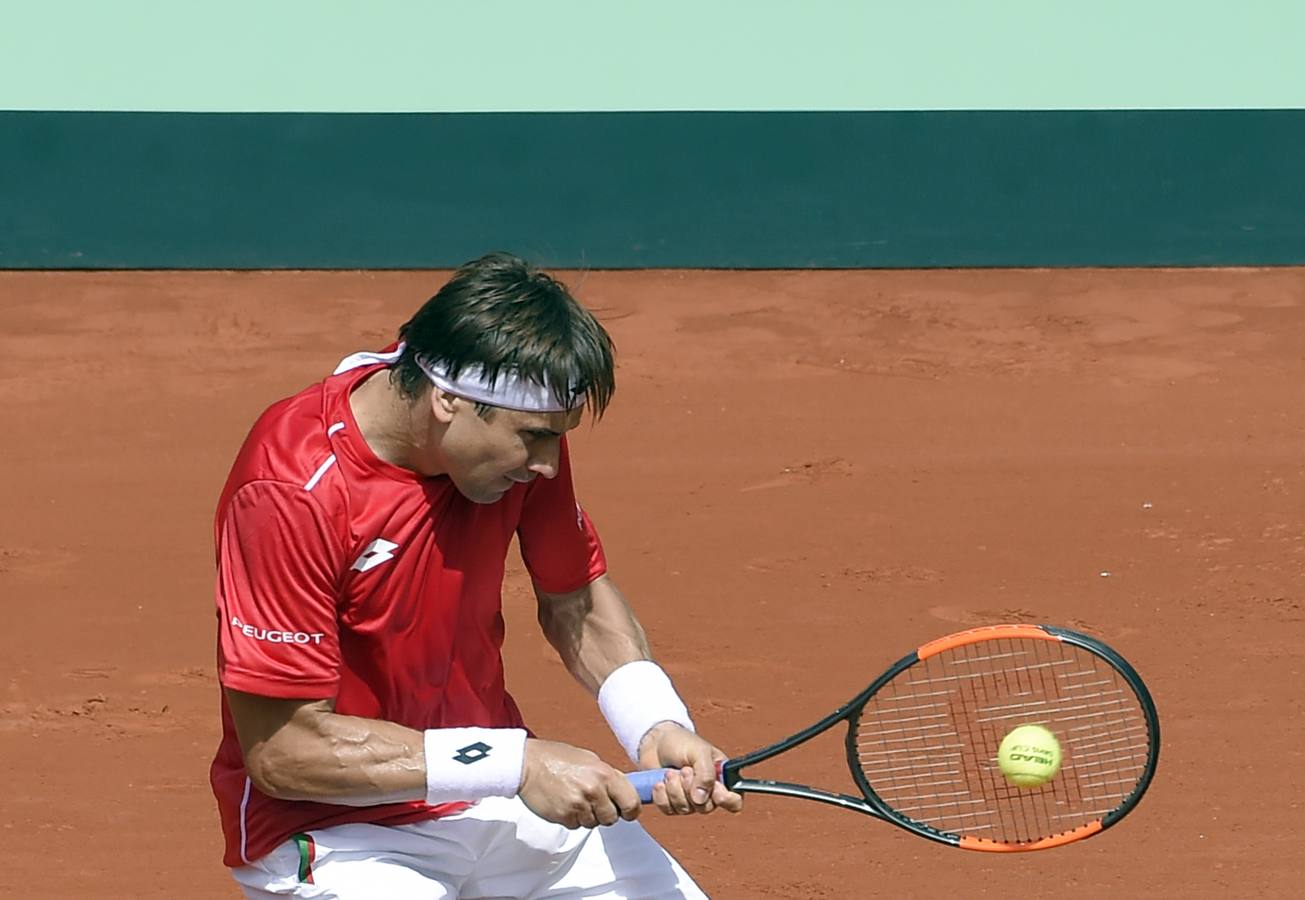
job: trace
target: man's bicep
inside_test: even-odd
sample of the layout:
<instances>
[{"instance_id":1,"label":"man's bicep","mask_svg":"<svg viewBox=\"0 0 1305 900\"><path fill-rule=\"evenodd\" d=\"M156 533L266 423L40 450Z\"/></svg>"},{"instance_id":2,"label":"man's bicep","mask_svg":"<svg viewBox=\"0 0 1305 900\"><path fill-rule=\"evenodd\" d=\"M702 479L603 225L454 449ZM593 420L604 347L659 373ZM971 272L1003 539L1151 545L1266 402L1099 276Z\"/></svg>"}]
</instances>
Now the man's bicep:
<instances>
[{"instance_id":1,"label":"man's bicep","mask_svg":"<svg viewBox=\"0 0 1305 900\"><path fill-rule=\"evenodd\" d=\"M247 483L232 497L222 519L218 536L217 604L219 615L219 679L225 687L263 696L305 700L334 695L338 679L339 659L337 600L342 551L325 515L309 495L295 486L271 482Z\"/></svg>"},{"instance_id":2,"label":"man's bicep","mask_svg":"<svg viewBox=\"0 0 1305 900\"><path fill-rule=\"evenodd\" d=\"M602 575L575 590L562 592L548 590L536 580L531 579L536 598L538 619L550 641L556 644L555 636L566 635L577 640L585 619L593 610L594 584L607 576Z\"/></svg>"},{"instance_id":3,"label":"man's bicep","mask_svg":"<svg viewBox=\"0 0 1305 900\"><path fill-rule=\"evenodd\" d=\"M311 729L311 723L316 717L333 712L334 702L329 699L304 700L261 696L225 687L224 694L243 753L247 758L255 748L265 745L288 728L302 727Z\"/></svg>"},{"instance_id":4,"label":"man's bicep","mask_svg":"<svg viewBox=\"0 0 1305 900\"><path fill-rule=\"evenodd\" d=\"M607 577L605 573L597 576L573 590L563 591L549 590L537 580L532 577L532 587L540 606L567 605L578 603L589 605L594 585Z\"/></svg>"}]
</instances>

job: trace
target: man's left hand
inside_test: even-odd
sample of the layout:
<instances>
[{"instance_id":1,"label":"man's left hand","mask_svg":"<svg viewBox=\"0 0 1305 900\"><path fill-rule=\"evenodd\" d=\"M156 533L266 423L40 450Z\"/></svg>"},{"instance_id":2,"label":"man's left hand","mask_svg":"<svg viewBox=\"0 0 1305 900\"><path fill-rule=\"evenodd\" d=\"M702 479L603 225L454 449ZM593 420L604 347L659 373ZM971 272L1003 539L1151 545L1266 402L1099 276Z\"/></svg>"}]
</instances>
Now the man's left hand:
<instances>
[{"instance_id":1,"label":"man's left hand","mask_svg":"<svg viewBox=\"0 0 1305 900\"><path fill-rule=\"evenodd\" d=\"M723 752L695 733L675 723L663 722L649 730L640 743L640 767L647 769L664 768L670 770L664 780L653 788L654 803L663 814L676 815L695 813L710 813L719 808L735 814L742 809L743 799L741 795L727 789L717 778L717 764L727 758Z\"/></svg>"}]
</instances>

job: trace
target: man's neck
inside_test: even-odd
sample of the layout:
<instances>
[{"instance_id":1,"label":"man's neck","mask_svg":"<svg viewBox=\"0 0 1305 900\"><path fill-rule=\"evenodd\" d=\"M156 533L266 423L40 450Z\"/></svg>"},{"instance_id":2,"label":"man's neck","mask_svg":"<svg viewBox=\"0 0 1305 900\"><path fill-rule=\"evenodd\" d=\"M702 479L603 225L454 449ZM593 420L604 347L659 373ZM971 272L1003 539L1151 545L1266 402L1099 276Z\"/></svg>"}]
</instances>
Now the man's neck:
<instances>
[{"instance_id":1,"label":"man's neck","mask_svg":"<svg viewBox=\"0 0 1305 900\"><path fill-rule=\"evenodd\" d=\"M422 420L421 411L425 405L413 402L394 387L390 380L388 370L382 369L365 378L349 396L350 406L363 438L377 457L398 467L426 474L424 463L425 455L422 437L428 433L428 422Z\"/></svg>"}]
</instances>

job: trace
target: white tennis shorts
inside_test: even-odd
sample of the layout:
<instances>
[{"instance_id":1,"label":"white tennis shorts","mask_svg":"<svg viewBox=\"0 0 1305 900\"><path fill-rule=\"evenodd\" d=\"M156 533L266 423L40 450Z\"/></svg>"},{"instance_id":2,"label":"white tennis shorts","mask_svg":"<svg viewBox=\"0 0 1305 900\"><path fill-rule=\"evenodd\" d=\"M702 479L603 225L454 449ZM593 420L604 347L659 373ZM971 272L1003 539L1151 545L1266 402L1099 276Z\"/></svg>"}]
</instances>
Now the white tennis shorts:
<instances>
[{"instance_id":1,"label":"white tennis shorts","mask_svg":"<svg viewBox=\"0 0 1305 900\"><path fill-rule=\"evenodd\" d=\"M248 898L337 898L341 900L476 900L480 898L537 898L551 900L675 900L706 897L679 865L637 822L622 821L604 828L570 830L544 821L515 798L487 798L465 811L448 817L394 827L365 824L340 825L296 836L252 864L231 870Z\"/></svg>"}]
</instances>

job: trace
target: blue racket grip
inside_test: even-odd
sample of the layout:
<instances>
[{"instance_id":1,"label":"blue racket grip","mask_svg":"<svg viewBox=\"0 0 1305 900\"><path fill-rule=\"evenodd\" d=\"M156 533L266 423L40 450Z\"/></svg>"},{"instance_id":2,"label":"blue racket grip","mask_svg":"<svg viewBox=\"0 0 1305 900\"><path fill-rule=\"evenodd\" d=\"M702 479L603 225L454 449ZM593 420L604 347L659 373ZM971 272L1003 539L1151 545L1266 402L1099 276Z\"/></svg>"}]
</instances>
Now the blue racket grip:
<instances>
[{"instance_id":1,"label":"blue racket grip","mask_svg":"<svg viewBox=\"0 0 1305 900\"><path fill-rule=\"evenodd\" d=\"M634 772L626 773L626 777L637 790L641 802L650 803L653 799L653 787L662 782L668 774L676 772L675 769L660 769L642 770ZM723 777L723 762L717 762L716 773L718 779Z\"/></svg>"},{"instance_id":2,"label":"blue racket grip","mask_svg":"<svg viewBox=\"0 0 1305 900\"><path fill-rule=\"evenodd\" d=\"M674 770L662 769L653 769L626 773L626 777L637 790L641 802L650 804L653 800L653 787L664 780L667 774Z\"/></svg>"}]
</instances>

